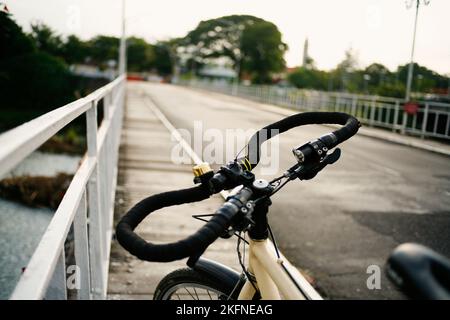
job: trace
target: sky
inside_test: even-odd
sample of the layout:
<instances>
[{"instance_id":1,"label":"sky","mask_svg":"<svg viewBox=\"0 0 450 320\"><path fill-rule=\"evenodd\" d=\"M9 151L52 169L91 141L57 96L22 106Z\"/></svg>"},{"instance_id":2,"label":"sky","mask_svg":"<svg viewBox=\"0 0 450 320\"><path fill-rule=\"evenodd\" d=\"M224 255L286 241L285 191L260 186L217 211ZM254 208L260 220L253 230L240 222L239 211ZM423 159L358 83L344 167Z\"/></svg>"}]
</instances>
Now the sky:
<instances>
[{"instance_id":1,"label":"sky","mask_svg":"<svg viewBox=\"0 0 450 320\"><path fill-rule=\"evenodd\" d=\"M231 14L250 14L272 22L277 25L283 36L283 41L289 45L289 51L284 55L289 67L301 65L305 38L309 39L309 54L315 61L317 67L326 70L334 68L344 57L345 50L352 48L357 56L360 68L379 61L393 71L398 65L407 63L410 59L414 21L415 7L407 8L406 3L412 0L276 0L126 0L126 16L127 34L142 37L151 42L184 36L201 21ZM38 21L46 23L61 35L76 34L85 40L99 34L120 36L121 32L121 0L0 0L6 3L15 20L28 32L30 23ZM450 12L450 0L431 0L429 5L420 7L418 21L414 61L442 74L450 74L450 20L448 16Z\"/></svg>"}]
</instances>

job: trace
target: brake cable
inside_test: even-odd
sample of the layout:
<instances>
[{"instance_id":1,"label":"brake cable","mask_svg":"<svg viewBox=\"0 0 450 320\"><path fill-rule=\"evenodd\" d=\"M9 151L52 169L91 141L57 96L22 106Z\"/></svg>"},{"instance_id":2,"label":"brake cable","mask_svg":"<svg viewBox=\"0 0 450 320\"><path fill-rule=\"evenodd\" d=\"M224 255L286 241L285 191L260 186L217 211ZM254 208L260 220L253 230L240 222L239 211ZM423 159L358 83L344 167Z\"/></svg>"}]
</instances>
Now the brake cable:
<instances>
[{"instance_id":1,"label":"brake cable","mask_svg":"<svg viewBox=\"0 0 450 320\"><path fill-rule=\"evenodd\" d=\"M252 286L255 290L255 292L258 292L259 291L253 281L254 276L250 274L245 266L245 260L244 261L243 259L240 250L241 237L239 237L239 241L238 239L236 250L237 250L238 258L239 263L243 271L247 278L250 282ZM243 252L244 250L244 259L245 259L245 243L249 243L244 239ZM240 231L239 234L241 233Z\"/></svg>"}]
</instances>

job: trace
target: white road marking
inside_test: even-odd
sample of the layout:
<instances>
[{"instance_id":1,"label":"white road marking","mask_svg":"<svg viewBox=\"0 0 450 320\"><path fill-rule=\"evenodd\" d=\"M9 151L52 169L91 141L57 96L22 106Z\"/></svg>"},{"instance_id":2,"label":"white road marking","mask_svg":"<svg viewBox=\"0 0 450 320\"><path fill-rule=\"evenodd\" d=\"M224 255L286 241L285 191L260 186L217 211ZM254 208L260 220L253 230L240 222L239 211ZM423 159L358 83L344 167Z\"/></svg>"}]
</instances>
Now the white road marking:
<instances>
[{"instance_id":1,"label":"white road marking","mask_svg":"<svg viewBox=\"0 0 450 320\"><path fill-rule=\"evenodd\" d=\"M195 152L182 136L179 132L171 123L160 110L146 93L144 93L146 98L145 100L146 104L155 115L163 124L168 130L175 139L179 142L181 146L188 155L193 161L197 165L204 162ZM224 199L228 198L229 192L224 190L219 193Z\"/></svg>"}]
</instances>

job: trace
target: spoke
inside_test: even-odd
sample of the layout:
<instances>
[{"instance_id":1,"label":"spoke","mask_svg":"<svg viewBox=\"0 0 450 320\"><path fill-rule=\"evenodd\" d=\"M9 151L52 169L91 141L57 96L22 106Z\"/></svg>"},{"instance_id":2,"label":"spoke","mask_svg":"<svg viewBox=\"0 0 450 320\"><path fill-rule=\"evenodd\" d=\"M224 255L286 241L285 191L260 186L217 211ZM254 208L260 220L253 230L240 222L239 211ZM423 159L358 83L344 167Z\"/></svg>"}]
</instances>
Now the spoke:
<instances>
[{"instance_id":1,"label":"spoke","mask_svg":"<svg viewBox=\"0 0 450 320\"><path fill-rule=\"evenodd\" d=\"M185 286L184 288L192 298L194 301L195 299L195 298L191 293Z\"/></svg>"},{"instance_id":2,"label":"spoke","mask_svg":"<svg viewBox=\"0 0 450 320\"><path fill-rule=\"evenodd\" d=\"M219 300L223 297L228 298L228 295L223 294L222 292L206 285L198 284L200 285L190 283L190 284L186 283L174 287L173 291L169 292L169 294L164 297L169 300L184 300L188 299L197 300Z\"/></svg>"},{"instance_id":3,"label":"spoke","mask_svg":"<svg viewBox=\"0 0 450 320\"><path fill-rule=\"evenodd\" d=\"M195 287L193 287L194 292L197 297L197 300L200 300L197 292Z\"/></svg>"}]
</instances>

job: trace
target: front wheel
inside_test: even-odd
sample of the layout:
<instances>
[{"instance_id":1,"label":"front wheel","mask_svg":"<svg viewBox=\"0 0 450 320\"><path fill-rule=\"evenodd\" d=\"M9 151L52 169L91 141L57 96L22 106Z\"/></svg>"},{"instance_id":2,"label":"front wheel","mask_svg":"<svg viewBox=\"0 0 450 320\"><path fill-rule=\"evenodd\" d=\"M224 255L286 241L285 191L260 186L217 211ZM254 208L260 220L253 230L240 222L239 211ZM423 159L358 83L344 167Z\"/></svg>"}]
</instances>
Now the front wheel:
<instances>
[{"instance_id":1,"label":"front wheel","mask_svg":"<svg viewBox=\"0 0 450 320\"><path fill-rule=\"evenodd\" d=\"M174 271L165 276L158 285L155 291L154 300L228 300L234 288L232 288L212 279L204 274L190 268L182 268Z\"/></svg>"}]
</instances>

